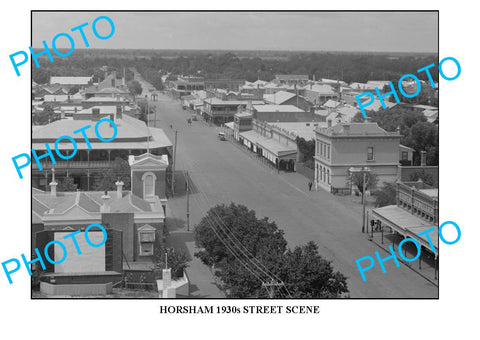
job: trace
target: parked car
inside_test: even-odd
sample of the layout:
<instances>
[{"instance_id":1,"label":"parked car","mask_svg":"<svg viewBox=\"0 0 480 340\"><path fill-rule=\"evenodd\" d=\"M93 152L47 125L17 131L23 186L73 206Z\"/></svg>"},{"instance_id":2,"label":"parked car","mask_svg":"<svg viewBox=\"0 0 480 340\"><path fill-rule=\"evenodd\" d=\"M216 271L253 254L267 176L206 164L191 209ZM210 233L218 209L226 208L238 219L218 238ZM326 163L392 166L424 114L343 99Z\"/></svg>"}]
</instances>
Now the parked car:
<instances>
[{"instance_id":1,"label":"parked car","mask_svg":"<svg viewBox=\"0 0 480 340\"><path fill-rule=\"evenodd\" d=\"M225 133L223 132L219 132L218 134L218 138L222 141L225 141L226 140L225 135Z\"/></svg>"}]
</instances>

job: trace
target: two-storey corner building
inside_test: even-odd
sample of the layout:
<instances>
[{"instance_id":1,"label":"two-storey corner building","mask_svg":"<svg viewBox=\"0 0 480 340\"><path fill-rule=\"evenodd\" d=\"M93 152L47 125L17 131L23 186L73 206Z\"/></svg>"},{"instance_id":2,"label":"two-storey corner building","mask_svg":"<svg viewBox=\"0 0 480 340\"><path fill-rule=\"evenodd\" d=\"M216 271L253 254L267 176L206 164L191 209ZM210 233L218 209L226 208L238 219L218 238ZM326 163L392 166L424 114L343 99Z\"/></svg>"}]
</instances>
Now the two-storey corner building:
<instances>
[{"instance_id":1,"label":"two-storey corner building","mask_svg":"<svg viewBox=\"0 0 480 340\"><path fill-rule=\"evenodd\" d=\"M397 132L388 132L381 128L375 123L364 122L366 123L343 123L325 128L316 128L315 133L316 146L315 157L315 187L334 192L340 189L349 189L348 168L368 167L378 178L378 186L385 182L394 182L397 178L397 169L399 162L399 148L401 135Z\"/></svg>"},{"instance_id":2,"label":"two-storey corner building","mask_svg":"<svg viewBox=\"0 0 480 340\"><path fill-rule=\"evenodd\" d=\"M43 126L35 126L32 132L32 145L39 157L48 153L47 144L53 151L56 139L60 136L66 135L70 136L75 140L77 147L75 154L71 159L63 160L56 156L54 150L52 156L56 160L54 165L51 157L41 158L39 162L41 167L36 161L32 161L32 187L48 190L49 179L52 174L51 169L55 168L58 179L70 175L81 190L91 190L93 175L111 169L117 156L125 160L131 155L137 156L148 152L156 156L166 155L171 158L172 152L172 143L162 129L153 127L148 127L144 122L122 113L120 107L114 114L108 114L114 121L118 130L117 136L113 141L106 143L101 141L95 134L95 126L104 115L99 109L92 109L91 116L86 116L82 119L66 120L58 120ZM57 145L59 150L65 156L71 155L75 150L72 143L65 139ZM113 130L109 124L100 124L98 129L100 136L112 136ZM72 133L88 125L93 126L85 131L90 143L87 144L81 133Z\"/></svg>"}]
</instances>

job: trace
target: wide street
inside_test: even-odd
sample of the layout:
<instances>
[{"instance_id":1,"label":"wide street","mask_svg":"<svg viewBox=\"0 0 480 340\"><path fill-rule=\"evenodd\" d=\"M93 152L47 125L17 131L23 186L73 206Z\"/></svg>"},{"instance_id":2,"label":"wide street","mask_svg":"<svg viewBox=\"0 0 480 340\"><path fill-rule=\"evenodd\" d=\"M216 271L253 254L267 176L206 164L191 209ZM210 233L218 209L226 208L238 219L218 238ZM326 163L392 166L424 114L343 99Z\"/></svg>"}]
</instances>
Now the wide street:
<instances>
[{"instance_id":1,"label":"wide street","mask_svg":"<svg viewBox=\"0 0 480 340\"><path fill-rule=\"evenodd\" d=\"M208 209L216 204L233 202L243 204L256 211L258 217L266 216L275 221L280 229L285 230L285 236L290 248L313 240L318 244L321 255L333 262L334 269L339 271L348 277L348 284L351 298L431 298L438 297L438 288L428 281L402 264L397 268L393 260L384 262L387 272L383 273L377 261L374 268L366 272L367 282L363 281L356 265L355 260L368 255L374 257L377 250L383 259L390 255L371 242L361 232L361 207L357 200L347 197L338 197L322 190L309 192L306 178L298 173L278 173L259 161L254 157L229 141L220 141L216 135L221 129L199 120L188 126L186 119L191 116L191 111L182 109L179 101L161 93L158 101L150 103L156 107L156 118L149 123L165 130L173 144L175 131L178 130L177 157L176 170L184 170L188 171L196 192L190 195L190 231L198 223ZM191 241L192 237L186 232L185 219L185 194L169 200L169 210L177 222L175 233L180 233L183 239ZM190 266L203 266L199 261L195 260ZM198 270L205 275L209 270L205 267ZM210 296L206 292L202 292L199 285L200 296ZM192 250L188 249L192 256Z\"/></svg>"}]
</instances>

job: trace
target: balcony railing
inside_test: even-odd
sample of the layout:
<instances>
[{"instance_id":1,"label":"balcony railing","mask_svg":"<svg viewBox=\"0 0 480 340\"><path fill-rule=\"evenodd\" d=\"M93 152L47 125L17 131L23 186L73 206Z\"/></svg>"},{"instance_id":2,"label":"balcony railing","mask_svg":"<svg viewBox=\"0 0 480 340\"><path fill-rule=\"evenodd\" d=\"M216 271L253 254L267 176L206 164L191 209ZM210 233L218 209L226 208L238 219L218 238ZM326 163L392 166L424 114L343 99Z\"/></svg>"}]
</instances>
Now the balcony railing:
<instances>
[{"instance_id":1,"label":"balcony railing","mask_svg":"<svg viewBox=\"0 0 480 340\"><path fill-rule=\"evenodd\" d=\"M112 167L113 161L89 161L91 162L85 161L57 161L55 165L51 162L40 161L41 165L43 169L50 169L53 167L56 169L108 169ZM32 162L32 169L39 170L39 168L36 162Z\"/></svg>"}]
</instances>

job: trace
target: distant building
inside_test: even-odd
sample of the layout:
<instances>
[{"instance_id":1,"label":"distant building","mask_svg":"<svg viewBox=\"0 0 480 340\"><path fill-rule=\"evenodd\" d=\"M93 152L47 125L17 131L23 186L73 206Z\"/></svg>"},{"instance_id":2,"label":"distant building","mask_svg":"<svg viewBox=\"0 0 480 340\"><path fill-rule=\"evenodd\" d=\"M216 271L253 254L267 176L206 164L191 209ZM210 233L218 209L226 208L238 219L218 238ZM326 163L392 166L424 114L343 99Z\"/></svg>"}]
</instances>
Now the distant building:
<instances>
[{"instance_id":1,"label":"distant building","mask_svg":"<svg viewBox=\"0 0 480 340\"><path fill-rule=\"evenodd\" d=\"M305 111L295 106L291 105L280 105L266 104L264 105L252 105L251 107L247 107L247 111L253 114L253 117L259 121L272 122L306 122L321 121L321 117L315 114L313 110L309 111Z\"/></svg>"},{"instance_id":2,"label":"distant building","mask_svg":"<svg viewBox=\"0 0 480 340\"><path fill-rule=\"evenodd\" d=\"M333 100L338 101L339 95L335 91L333 87L329 85L313 84L309 84L311 85L307 85L302 89L303 95L307 100L315 105L319 106L323 104L329 100Z\"/></svg>"},{"instance_id":3,"label":"distant building","mask_svg":"<svg viewBox=\"0 0 480 340\"><path fill-rule=\"evenodd\" d=\"M241 88L245 83L245 80L241 79L205 79L205 90L209 91L219 89L227 90L228 91L239 92Z\"/></svg>"},{"instance_id":4,"label":"distant building","mask_svg":"<svg viewBox=\"0 0 480 340\"><path fill-rule=\"evenodd\" d=\"M44 98L45 95L64 95L68 94L68 90L67 90L63 87L59 85L48 85L40 86L42 85L38 85L34 87L32 86L35 98L35 99L39 99Z\"/></svg>"},{"instance_id":5,"label":"distant building","mask_svg":"<svg viewBox=\"0 0 480 340\"><path fill-rule=\"evenodd\" d=\"M234 114L245 109L249 104L264 104L263 100L261 101L237 100L224 100L214 97L210 98L206 98L204 101L202 115L206 121L212 122L218 125L233 121L234 119Z\"/></svg>"},{"instance_id":6,"label":"distant building","mask_svg":"<svg viewBox=\"0 0 480 340\"><path fill-rule=\"evenodd\" d=\"M397 132L387 132L374 123L342 123L329 127L316 129L315 168L315 187L334 192L337 189L349 189L348 170L352 167L368 167L378 178L378 183L395 181L397 177L397 168L399 164L399 148L401 135Z\"/></svg>"},{"instance_id":7,"label":"distant building","mask_svg":"<svg viewBox=\"0 0 480 340\"><path fill-rule=\"evenodd\" d=\"M292 105L297 107L305 111L310 111L313 105L313 104L308 101L302 96L295 93L284 91L280 91L273 94L264 94L263 98L267 104L282 105Z\"/></svg>"},{"instance_id":8,"label":"distant building","mask_svg":"<svg viewBox=\"0 0 480 340\"><path fill-rule=\"evenodd\" d=\"M241 144L260 157L267 159L273 166L279 170L288 171L296 171L296 162L301 162L303 157L297 145L297 138L300 137L308 141L313 139L315 134L314 129L320 126L325 126L325 123L311 122L271 122L261 121L253 118L253 114L247 111L236 113L233 128L233 135L236 141Z\"/></svg>"},{"instance_id":9,"label":"distant building","mask_svg":"<svg viewBox=\"0 0 480 340\"><path fill-rule=\"evenodd\" d=\"M73 76L51 76L50 79L50 85L59 85L66 88L70 88L76 86L83 88L87 87L91 82L93 77L91 76L87 77Z\"/></svg>"},{"instance_id":10,"label":"distant building","mask_svg":"<svg viewBox=\"0 0 480 340\"><path fill-rule=\"evenodd\" d=\"M415 150L411 148L400 144L399 147L399 158L400 164L406 166L411 165L409 166L413 165L413 154L415 151Z\"/></svg>"},{"instance_id":11,"label":"distant building","mask_svg":"<svg viewBox=\"0 0 480 340\"><path fill-rule=\"evenodd\" d=\"M129 100L126 98L119 95L115 95L117 96L93 96L87 99L82 100L82 105L85 109L90 108L94 106L115 106L119 105L124 106L129 104Z\"/></svg>"},{"instance_id":12,"label":"distant building","mask_svg":"<svg viewBox=\"0 0 480 340\"><path fill-rule=\"evenodd\" d=\"M178 77L177 80L171 81L169 82L170 90L172 94L175 98L180 98L184 96L189 95L194 91L205 90L205 81L203 77Z\"/></svg>"},{"instance_id":13,"label":"distant building","mask_svg":"<svg viewBox=\"0 0 480 340\"><path fill-rule=\"evenodd\" d=\"M278 73L275 77L274 82L278 84L288 84L286 85L302 84L308 81L309 79L308 75L300 75L286 74L282 75Z\"/></svg>"}]
</instances>

